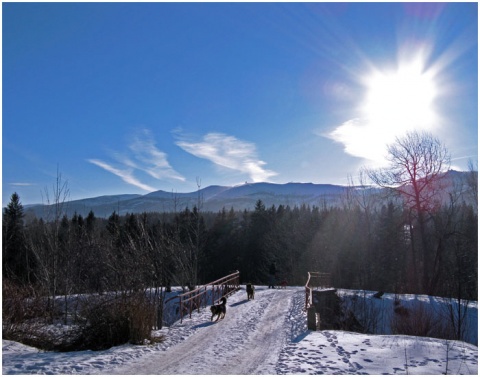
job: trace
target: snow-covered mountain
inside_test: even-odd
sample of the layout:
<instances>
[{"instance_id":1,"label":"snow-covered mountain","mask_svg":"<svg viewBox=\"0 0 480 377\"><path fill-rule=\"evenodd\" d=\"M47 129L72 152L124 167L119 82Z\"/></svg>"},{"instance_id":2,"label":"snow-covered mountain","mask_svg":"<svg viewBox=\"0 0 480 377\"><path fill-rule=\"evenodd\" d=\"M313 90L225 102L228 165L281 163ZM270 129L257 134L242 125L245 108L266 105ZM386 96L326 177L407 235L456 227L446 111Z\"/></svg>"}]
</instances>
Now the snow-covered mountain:
<instances>
[{"instance_id":1,"label":"snow-covered mountain","mask_svg":"<svg viewBox=\"0 0 480 377\"><path fill-rule=\"evenodd\" d=\"M91 210L98 217L109 217L114 211L121 215L129 213L181 211L187 207L192 208L200 203L200 208L204 211L211 211L216 212L224 208L228 210L232 207L236 210L253 209L257 201L262 200L266 207L282 205L299 206L304 204L320 206L326 203L330 205L336 203L348 188L344 186L325 184L301 183L276 184L272 183L247 183L242 185L230 187L213 185L194 192L184 193L167 192L162 190L143 195L129 195L103 196L66 202L64 208L68 217L76 213L86 217ZM38 217L48 218L49 211L53 207L46 205L31 205L25 207L25 211Z\"/></svg>"}]
</instances>

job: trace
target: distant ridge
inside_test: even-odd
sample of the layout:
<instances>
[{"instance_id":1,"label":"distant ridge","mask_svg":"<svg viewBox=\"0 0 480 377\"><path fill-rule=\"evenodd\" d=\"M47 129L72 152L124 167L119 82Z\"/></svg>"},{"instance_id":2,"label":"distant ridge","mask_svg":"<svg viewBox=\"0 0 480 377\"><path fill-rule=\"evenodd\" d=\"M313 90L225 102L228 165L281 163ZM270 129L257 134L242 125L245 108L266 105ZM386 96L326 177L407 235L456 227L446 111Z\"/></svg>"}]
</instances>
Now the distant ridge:
<instances>
[{"instance_id":1,"label":"distant ridge","mask_svg":"<svg viewBox=\"0 0 480 377\"><path fill-rule=\"evenodd\" d=\"M70 217L75 213L86 217L91 210L97 217L109 217L114 211L121 215L128 213L159 212L170 212L183 210L187 207L192 208L198 204L199 195L201 200L201 210L206 211L219 212L222 208L240 210L252 210L259 199L268 207L280 204L293 206L308 205L319 205L326 202L333 203L339 199L339 195L345 191L347 187L338 185L305 183L288 183L284 184L266 183L248 183L231 187L214 185L189 193L176 193L159 190L143 195L124 195L102 196L65 202L65 214ZM48 219L48 212L51 206L40 204L25 206L25 213Z\"/></svg>"},{"instance_id":2,"label":"distant ridge","mask_svg":"<svg viewBox=\"0 0 480 377\"><path fill-rule=\"evenodd\" d=\"M319 206L317 207L340 205L346 191L353 187L329 184L297 183L293 182L282 184L260 182L262 183L247 183L236 186L224 186L214 185L189 193L176 193L159 190L143 195L128 194L122 195L103 196L65 202L65 214L69 217L76 213L85 217L92 210L96 217L108 218L114 211L121 215L128 213L159 212L169 212L180 211L197 206L200 197L202 211L217 212L224 208L228 210L232 208L238 211L253 210L257 201L261 200L267 208L272 206L287 205L291 207L304 205ZM37 205L25 205L25 214L48 220L48 212L51 206L39 204ZM464 183L468 172L461 172L450 170L446 176L452 187Z\"/></svg>"}]
</instances>

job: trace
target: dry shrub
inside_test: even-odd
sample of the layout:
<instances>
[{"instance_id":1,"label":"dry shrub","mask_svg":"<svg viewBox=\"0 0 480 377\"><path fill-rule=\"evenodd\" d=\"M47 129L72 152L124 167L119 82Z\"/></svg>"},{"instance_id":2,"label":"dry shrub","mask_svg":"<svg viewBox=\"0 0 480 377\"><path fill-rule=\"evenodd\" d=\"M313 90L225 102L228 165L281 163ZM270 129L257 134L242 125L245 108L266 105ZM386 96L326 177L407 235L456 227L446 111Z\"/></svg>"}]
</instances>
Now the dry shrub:
<instances>
[{"instance_id":1,"label":"dry shrub","mask_svg":"<svg viewBox=\"0 0 480 377\"><path fill-rule=\"evenodd\" d=\"M47 318L46 299L33 295L33 290L28 287L20 287L4 280L2 287L2 338L15 341L45 350L67 351L92 350L101 350L125 343L140 344L156 342L164 340L160 338L152 338L151 330L154 324L154 307L147 299L144 292L125 293L115 297L93 295L84 297L80 317L75 325L68 327L68 331L60 330L51 331L52 318Z\"/></svg>"},{"instance_id":2,"label":"dry shrub","mask_svg":"<svg viewBox=\"0 0 480 377\"><path fill-rule=\"evenodd\" d=\"M83 350L87 349L94 350L98 350L107 349L114 346L127 343L138 344L143 344L154 341L159 339L152 339L151 332L154 322L154 308L148 301L143 292L127 294L112 298L101 298L93 296L86 299L81 310L81 314L84 319L84 323L74 335L68 344L64 344L57 350L62 351Z\"/></svg>"},{"instance_id":3,"label":"dry shrub","mask_svg":"<svg viewBox=\"0 0 480 377\"><path fill-rule=\"evenodd\" d=\"M356 332L373 334L377 333L380 326L381 310L374 305L371 299L367 295L365 291L361 294L356 294L349 300L343 299L342 307L343 317L343 322L342 329L348 331L354 331Z\"/></svg>"},{"instance_id":4,"label":"dry shrub","mask_svg":"<svg viewBox=\"0 0 480 377\"><path fill-rule=\"evenodd\" d=\"M404 318L408 317L410 313L408 309L402 306L398 305L399 306L395 306L394 311L394 313L400 317L404 317Z\"/></svg>"},{"instance_id":5,"label":"dry shrub","mask_svg":"<svg viewBox=\"0 0 480 377\"><path fill-rule=\"evenodd\" d=\"M154 325L155 315L154 307L147 299L144 294L140 294L131 297L126 310L129 315L129 342L133 344L142 344L146 341L152 341L151 332Z\"/></svg>"},{"instance_id":6,"label":"dry shrub","mask_svg":"<svg viewBox=\"0 0 480 377\"><path fill-rule=\"evenodd\" d=\"M2 280L2 318L3 324L8 323L14 324L23 323L28 320L43 316L45 312L45 301L35 295L33 287L27 286L18 286L6 280Z\"/></svg>"},{"instance_id":7,"label":"dry shrub","mask_svg":"<svg viewBox=\"0 0 480 377\"><path fill-rule=\"evenodd\" d=\"M391 321L392 334L399 334L417 336L438 338L445 339L451 339L451 332L441 319L430 310L428 310L428 306L420 302L414 304L411 308L406 308L402 306L396 305L394 311Z\"/></svg>"},{"instance_id":8,"label":"dry shrub","mask_svg":"<svg viewBox=\"0 0 480 377\"><path fill-rule=\"evenodd\" d=\"M11 340L44 349L52 349L52 343L45 338L43 332L43 327L45 326L46 304L46 300L34 294L35 290L29 286L19 286L7 280L2 280L2 335L3 339Z\"/></svg>"}]
</instances>

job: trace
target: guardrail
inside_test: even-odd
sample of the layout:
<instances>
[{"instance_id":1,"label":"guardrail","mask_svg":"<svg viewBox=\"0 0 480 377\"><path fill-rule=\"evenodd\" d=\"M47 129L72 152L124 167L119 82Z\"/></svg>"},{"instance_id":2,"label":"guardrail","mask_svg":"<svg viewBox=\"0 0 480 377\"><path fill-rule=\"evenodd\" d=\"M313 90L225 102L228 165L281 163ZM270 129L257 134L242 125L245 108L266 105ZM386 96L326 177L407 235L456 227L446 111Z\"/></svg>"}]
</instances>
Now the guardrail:
<instances>
[{"instance_id":1,"label":"guardrail","mask_svg":"<svg viewBox=\"0 0 480 377\"><path fill-rule=\"evenodd\" d=\"M208 305L208 293L211 292L211 305L214 305L220 298L225 296L227 297L237 291L240 285L240 274L238 270L236 272L192 290L174 297L166 301L165 304L173 300L178 300L179 302L180 322L182 323L184 314L188 313L190 318L193 311L197 309L200 313L200 308Z\"/></svg>"},{"instance_id":2,"label":"guardrail","mask_svg":"<svg viewBox=\"0 0 480 377\"><path fill-rule=\"evenodd\" d=\"M312 293L315 288L319 289L320 288L326 288L331 287L331 274L322 272L308 272L308 277L307 281L305 285L306 292L305 301L305 311L312 305Z\"/></svg>"}]
</instances>

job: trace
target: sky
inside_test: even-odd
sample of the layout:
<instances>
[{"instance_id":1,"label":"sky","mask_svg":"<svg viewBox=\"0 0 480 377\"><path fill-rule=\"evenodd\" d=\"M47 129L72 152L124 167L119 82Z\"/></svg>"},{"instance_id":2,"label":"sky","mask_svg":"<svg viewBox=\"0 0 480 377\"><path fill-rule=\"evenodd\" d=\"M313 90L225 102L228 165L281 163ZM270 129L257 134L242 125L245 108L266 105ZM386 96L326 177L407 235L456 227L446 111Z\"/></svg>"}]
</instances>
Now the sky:
<instances>
[{"instance_id":1,"label":"sky","mask_svg":"<svg viewBox=\"0 0 480 377\"><path fill-rule=\"evenodd\" d=\"M143 194L158 190L170 192L192 192L211 185L233 186L247 182L302 182L348 184L350 177L356 178L361 167L376 167L384 165L387 146L410 130L428 131L449 149L453 169L466 170L471 159L476 167L478 142L478 3L57 3L30 3L2 2L2 199L4 207L16 191L23 205L52 202L58 180L62 182L70 200L106 195Z\"/></svg>"}]
</instances>

